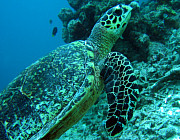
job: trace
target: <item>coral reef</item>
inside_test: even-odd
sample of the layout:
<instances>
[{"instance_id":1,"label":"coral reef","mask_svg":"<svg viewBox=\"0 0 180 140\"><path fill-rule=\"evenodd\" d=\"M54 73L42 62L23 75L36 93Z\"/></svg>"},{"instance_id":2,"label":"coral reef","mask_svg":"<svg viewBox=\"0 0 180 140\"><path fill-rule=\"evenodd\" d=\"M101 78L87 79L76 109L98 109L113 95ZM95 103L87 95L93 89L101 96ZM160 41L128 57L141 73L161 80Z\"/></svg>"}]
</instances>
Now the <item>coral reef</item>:
<instances>
[{"instance_id":1,"label":"coral reef","mask_svg":"<svg viewBox=\"0 0 180 140\"><path fill-rule=\"evenodd\" d=\"M58 13L59 20L60 18L63 23L63 26L67 27L68 22L73 19L75 15L74 15L73 11L69 8L62 8L59 14Z\"/></svg>"},{"instance_id":2,"label":"coral reef","mask_svg":"<svg viewBox=\"0 0 180 140\"><path fill-rule=\"evenodd\" d=\"M132 63L138 78L139 86L140 84L141 93L135 114L129 123L129 126L125 128L122 135L117 138L109 138L104 129L104 123L106 119L107 111L107 106L106 93L102 94L96 103L78 124L75 125L63 135L60 139L67 140L72 139L76 140L80 139L107 140L115 139L122 140L132 140L147 139L151 140L166 139L180 139L180 80L180 12L180 0L158 0L154 1L150 0L142 3L141 7L138 7L135 3L132 5L134 8L131 19L126 30L123 35L124 39L123 40L119 39L111 51L116 51L121 52L127 56ZM68 0L68 1L75 11L73 13L68 10L61 10L59 16L63 23L64 28L63 31L63 38L66 43L71 42L75 40L84 39L88 37L93 26L100 16L109 8L117 4L122 3L129 4L133 0L106 0L102 1L98 0Z\"/></svg>"}]
</instances>

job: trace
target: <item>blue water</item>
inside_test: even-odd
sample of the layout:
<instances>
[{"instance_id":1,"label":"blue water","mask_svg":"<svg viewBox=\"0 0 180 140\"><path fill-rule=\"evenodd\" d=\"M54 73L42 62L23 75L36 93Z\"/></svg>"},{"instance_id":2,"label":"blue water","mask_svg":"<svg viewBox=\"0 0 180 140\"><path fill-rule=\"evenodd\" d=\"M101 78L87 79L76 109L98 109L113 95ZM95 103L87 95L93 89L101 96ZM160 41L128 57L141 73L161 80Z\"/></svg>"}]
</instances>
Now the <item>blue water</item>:
<instances>
[{"instance_id":1,"label":"blue water","mask_svg":"<svg viewBox=\"0 0 180 140\"><path fill-rule=\"evenodd\" d=\"M69 7L67 0L32 0L28 1L22 0L5 0L0 2L0 91L2 91L8 84L10 82L23 70L32 63L41 57L45 55L60 45L65 44L61 38L61 34L62 24L57 15L62 7ZM58 26L58 32L55 37L52 37L52 30L54 26ZM53 20L52 24L48 23L51 18Z\"/></svg>"},{"instance_id":2,"label":"blue water","mask_svg":"<svg viewBox=\"0 0 180 140\"><path fill-rule=\"evenodd\" d=\"M28 66L57 47L64 44L63 40L61 38L61 34L62 24L57 15L62 7L69 7L67 0L32 0L28 1L22 0L5 0L0 2L0 91L2 91L8 84L10 82L23 70ZM58 26L58 32L56 36L52 38L52 30L54 26ZM49 22L52 18L53 22L51 25ZM139 1L142 2L142 0Z\"/></svg>"}]
</instances>

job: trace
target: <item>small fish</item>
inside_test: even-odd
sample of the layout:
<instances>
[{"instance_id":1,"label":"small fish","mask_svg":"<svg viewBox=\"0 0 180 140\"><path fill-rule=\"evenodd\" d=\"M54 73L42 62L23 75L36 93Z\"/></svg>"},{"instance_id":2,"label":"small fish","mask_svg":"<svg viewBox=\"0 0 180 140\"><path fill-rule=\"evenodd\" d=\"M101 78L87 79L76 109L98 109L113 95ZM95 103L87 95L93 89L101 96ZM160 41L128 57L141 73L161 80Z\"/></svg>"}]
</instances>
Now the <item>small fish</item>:
<instances>
[{"instance_id":1,"label":"small fish","mask_svg":"<svg viewBox=\"0 0 180 140\"><path fill-rule=\"evenodd\" d=\"M49 23L52 24L53 20L52 22L52 18L51 20L50 18Z\"/></svg>"},{"instance_id":2,"label":"small fish","mask_svg":"<svg viewBox=\"0 0 180 140\"><path fill-rule=\"evenodd\" d=\"M57 32L57 27L54 27L52 33L53 38L56 34Z\"/></svg>"}]
</instances>

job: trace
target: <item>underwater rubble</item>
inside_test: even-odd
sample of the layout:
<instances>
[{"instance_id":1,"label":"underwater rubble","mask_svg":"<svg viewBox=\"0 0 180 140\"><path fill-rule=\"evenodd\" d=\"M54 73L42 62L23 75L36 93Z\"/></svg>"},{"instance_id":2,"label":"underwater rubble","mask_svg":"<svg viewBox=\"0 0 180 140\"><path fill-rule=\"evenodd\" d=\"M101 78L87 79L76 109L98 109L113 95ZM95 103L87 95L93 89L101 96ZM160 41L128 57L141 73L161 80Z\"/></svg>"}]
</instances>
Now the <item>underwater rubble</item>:
<instances>
[{"instance_id":1,"label":"underwater rubble","mask_svg":"<svg viewBox=\"0 0 180 140\"><path fill-rule=\"evenodd\" d=\"M126 30L123 35L123 40L119 39L111 51L117 51L122 53L128 57L132 63L141 89L139 101L133 117L129 122L128 126L124 128L122 135L119 137L112 138L107 135L104 128L107 112L108 105L107 107L106 93L102 94L96 103L81 120L64 134L60 139L67 140L71 139L76 140L80 139L85 140L144 140L144 139L153 140L168 139L173 140L180 139L180 0L151 0L142 3L140 7L134 8L131 18ZM77 40L85 40L89 35L95 23L107 9L120 3L128 4L132 2L132 0L102 0L104 1L96 0L68 0L69 4L74 10L67 8L62 8L58 16L63 22L63 28L62 35L65 42L68 43Z\"/></svg>"}]
</instances>

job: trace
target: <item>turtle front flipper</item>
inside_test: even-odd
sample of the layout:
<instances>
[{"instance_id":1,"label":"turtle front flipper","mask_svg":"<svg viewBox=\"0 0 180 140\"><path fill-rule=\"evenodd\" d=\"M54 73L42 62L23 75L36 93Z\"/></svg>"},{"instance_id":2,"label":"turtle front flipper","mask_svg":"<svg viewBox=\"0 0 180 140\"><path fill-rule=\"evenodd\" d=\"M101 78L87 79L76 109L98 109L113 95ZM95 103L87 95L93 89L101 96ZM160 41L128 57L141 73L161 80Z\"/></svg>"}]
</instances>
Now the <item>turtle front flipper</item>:
<instances>
[{"instance_id":1,"label":"turtle front flipper","mask_svg":"<svg viewBox=\"0 0 180 140\"><path fill-rule=\"evenodd\" d=\"M115 136L120 135L124 127L132 117L133 116L133 112L135 109L137 100L139 93L138 87L136 83L136 77L135 75L132 67L129 60L123 55L117 52L113 52L108 54L107 58L106 58L104 67L101 72L101 76L103 77L105 85L105 89L107 94L108 104L108 109L109 107L107 119L105 127L110 136Z\"/></svg>"}]
</instances>

